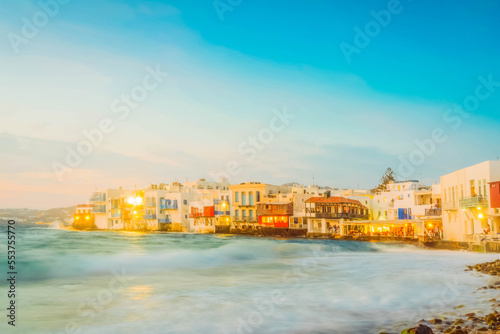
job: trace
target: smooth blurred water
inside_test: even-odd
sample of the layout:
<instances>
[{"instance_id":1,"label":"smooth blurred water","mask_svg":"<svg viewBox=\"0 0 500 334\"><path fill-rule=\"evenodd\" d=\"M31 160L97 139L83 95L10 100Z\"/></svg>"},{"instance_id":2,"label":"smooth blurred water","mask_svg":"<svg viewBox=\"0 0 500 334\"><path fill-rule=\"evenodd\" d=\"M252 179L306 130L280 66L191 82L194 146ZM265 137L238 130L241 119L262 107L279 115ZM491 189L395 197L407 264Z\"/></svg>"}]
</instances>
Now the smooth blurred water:
<instances>
[{"instance_id":1,"label":"smooth blurred water","mask_svg":"<svg viewBox=\"0 0 500 334\"><path fill-rule=\"evenodd\" d=\"M8 327L5 319L0 325L0 333L272 333L378 333L382 330L401 329L415 324L418 320L439 315L491 310L489 299L498 297L497 290L475 290L497 280L464 271L464 266L498 258L495 254L424 250L410 246L340 241L290 240L277 240L224 235L115 233L111 232L79 232L39 227L18 228L18 268L19 276L18 325L14 330ZM6 280L0 282L2 310L6 304ZM2 226L1 233L2 246L6 244L6 233ZM461 304L466 306L454 312L455 307Z\"/></svg>"}]
</instances>

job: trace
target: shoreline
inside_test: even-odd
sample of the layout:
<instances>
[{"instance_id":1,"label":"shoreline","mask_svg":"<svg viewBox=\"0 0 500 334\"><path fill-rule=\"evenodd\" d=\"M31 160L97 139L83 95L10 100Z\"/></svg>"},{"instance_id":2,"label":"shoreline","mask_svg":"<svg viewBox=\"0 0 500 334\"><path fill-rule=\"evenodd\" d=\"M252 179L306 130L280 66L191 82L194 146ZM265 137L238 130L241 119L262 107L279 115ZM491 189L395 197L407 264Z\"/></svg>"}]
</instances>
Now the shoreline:
<instances>
[{"instance_id":1,"label":"shoreline","mask_svg":"<svg viewBox=\"0 0 500 334\"><path fill-rule=\"evenodd\" d=\"M401 323L387 326L384 330L377 329L372 333L387 334L430 334L434 333L461 334L500 333L500 314L496 311L500 304L500 297L494 290L500 290L500 259L495 261L463 266L463 271L468 272L475 272L486 279L482 280L486 285L478 287L474 293L483 290L486 297L490 301L480 300L467 306L450 304L445 311L438 312L431 318L419 321L413 325L411 320L406 326L401 326ZM146 234L169 234L198 235L207 234L224 237L247 237L286 240L323 240L368 242L417 246L429 250L451 250L440 247L427 247L414 238L372 237L346 236L342 237L310 235L299 237L277 237L252 234L232 233L228 234L216 233L177 232L155 231L111 230L101 230L97 229L87 230L78 230L70 227L66 230L81 232L100 232ZM402 331L390 329L395 328L407 328ZM494 298L490 299L488 294L495 294ZM462 307L464 311L460 313Z\"/></svg>"},{"instance_id":2,"label":"shoreline","mask_svg":"<svg viewBox=\"0 0 500 334\"><path fill-rule=\"evenodd\" d=\"M169 234L173 233L192 234L202 235L206 234L211 235L223 235L240 236L264 238L283 240L289 239L306 240L329 240L366 242L413 245L414 246L431 250L442 250L463 251L493 253L500 253L500 248L496 247L488 247L488 243L482 246L471 244L466 242L442 240L438 239L431 240L427 240L419 238L405 237L379 236L362 236L346 235L342 236L338 235L323 234L307 233L303 235L265 235L252 231L252 233L223 233L213 232L209 233L191 232L169 231L135 230L123 230L91 229L81 230L68 226L66 230L86 232L101 232L122 233L124 232L150 234Z\"/></svg>"},{"instance_id":3,"label":"shoreline","mask_svg":"<svg viewBox=\"0 0 500 334\"><path fill-rule=\"evenodd\" d=\"M493 333L500 333L500 314L496 310L500 305L500 301L496 297L489 300L490 305L492 312L486 314L480 315L475 312L470 312L453 317L448 316L447 313L443 313L438 317L426 320L420 320L414 327L408 328L400 332L382 331L378 334L439 334L443 333L452 334L470 334ZM486 275L491 279L496 276L496 282L479 288L475 291L488 290L500 290L500 258L494 261L476 264L467 266L464 271L469 272L476 272ZM453 310L455 311L464 307L464 305L456 305Z\"/></svg>"}]
</instances>

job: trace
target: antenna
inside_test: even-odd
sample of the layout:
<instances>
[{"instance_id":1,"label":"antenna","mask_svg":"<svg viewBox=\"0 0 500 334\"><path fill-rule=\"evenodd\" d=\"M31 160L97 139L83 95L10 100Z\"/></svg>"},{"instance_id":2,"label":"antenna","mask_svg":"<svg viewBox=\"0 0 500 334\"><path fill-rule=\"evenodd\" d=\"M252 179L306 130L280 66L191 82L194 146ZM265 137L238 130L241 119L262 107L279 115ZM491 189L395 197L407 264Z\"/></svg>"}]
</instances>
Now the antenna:
<instances>
[{"instance_id":1,"label":"antenna","mask_svg":"<svg viewBox=\"0 0 500 334\"><path fill-rule=\"evenodd\" d=\"M315 184L315 177L313 173L313 184L312 184L314 188Z\"/></svg>"}]
</instances>

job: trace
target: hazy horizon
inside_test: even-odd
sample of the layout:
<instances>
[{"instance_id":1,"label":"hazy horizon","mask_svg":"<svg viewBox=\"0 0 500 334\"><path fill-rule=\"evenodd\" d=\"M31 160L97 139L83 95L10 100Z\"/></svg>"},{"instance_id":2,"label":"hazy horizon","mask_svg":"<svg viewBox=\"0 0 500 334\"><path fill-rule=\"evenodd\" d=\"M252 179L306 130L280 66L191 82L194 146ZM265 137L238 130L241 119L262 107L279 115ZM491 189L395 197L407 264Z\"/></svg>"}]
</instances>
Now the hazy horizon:
<instances>
[{"instance_id":1,"label":"hazy horizon","mask_svg":"<svg viewBox=\"0 0 500 334\"><path fill-rule=\"evenodd\" d=\"M186 179L211 178L232 168L231 183L257 181L279 185L293 180L305 185L314 183L341 188L374 188L388 166L400 174L401 157L406 159L432 136L443 138L405 178L418 179L427 184L438 182L441 175L500 156L498 125L500 66L495 56L500 55L498 10L500 3L492 1L458 4L454 2L401 1L391 18L365 41L357 37L358 28L364 31L367 24L384 20L380 13L390 7L390 1L328 2L304 3L245 1L222 13L215 8L212 1L71 1L59 5L45 25L34 26L34 15L44 10L36 1L21 0L10 4L0 14L0 81L3 88L0 94L0 208L52 208L84 203L95 188L130 187ZM98 144L59 179L54 166L67 165L68 150L76 150L87 134L100 127L109 132L93 138ZM148 95L127 103L124 98L139 86ZM467 106L471 96L481 103L461 113L454 105ZM346 55L346 45L357 50Z\"/></svg>"}]
</instances>

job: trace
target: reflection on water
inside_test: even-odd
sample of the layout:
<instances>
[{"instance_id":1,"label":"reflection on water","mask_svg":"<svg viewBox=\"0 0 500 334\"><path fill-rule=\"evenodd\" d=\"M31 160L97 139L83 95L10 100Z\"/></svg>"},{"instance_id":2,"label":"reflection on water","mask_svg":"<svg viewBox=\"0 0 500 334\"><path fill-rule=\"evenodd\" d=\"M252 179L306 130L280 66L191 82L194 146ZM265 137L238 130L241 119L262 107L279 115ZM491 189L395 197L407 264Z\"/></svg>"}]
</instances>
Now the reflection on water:
<instances>
[{"instance_id":1,"label":"reflection on water","mask_svg":"<svg viewBox=\"0 0 500 334\"><path fill-rule=\"evenodd\" d=\"M66 328L73 328L75 333L251 333L373 333L395 327L399 329L418 319L432 317L451 310L458 304L466 305L460 312L481 310L489 299L495 297L489 290L475 291L492 279L463 271L465 265L493 259L496 255L424 250L406 246L338 241L298 240L277 240L219 235L78 232L37 227L18 230L18 259L20 296L19 327L14 331L1 322L0 333L67 333ZM0 287L6 288L3 280Z\"/></svg>"},{"instance_id":2,"label":"reflection on water","mask_svg":"<svg viewBox=\"0 0 500 334\"><path fill-rule=\"evenodd\" d=\"M130 299L135 300L140 300L148 298L151 294L153 290L151 286L147 285L143 285L139 286L134 286L127 289L126 293Z\"/></svg>"}]
</instances>

